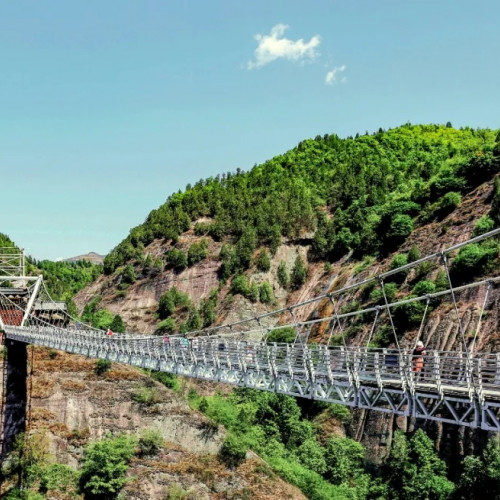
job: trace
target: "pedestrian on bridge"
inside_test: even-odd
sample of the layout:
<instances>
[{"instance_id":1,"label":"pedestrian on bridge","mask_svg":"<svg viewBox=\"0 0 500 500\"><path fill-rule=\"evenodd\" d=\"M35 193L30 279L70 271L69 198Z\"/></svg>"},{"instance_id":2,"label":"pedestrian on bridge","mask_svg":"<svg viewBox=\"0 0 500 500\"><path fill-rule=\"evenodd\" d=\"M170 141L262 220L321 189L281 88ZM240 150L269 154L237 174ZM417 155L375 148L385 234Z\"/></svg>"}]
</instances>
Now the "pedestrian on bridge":
<instances>
[{"instance_id":1,"label":"pedestrian on bridge","mask_svg":"<svg viewBox=\"0 0 500 500\"><path fill-rule=\"evenodd\" d=\"M417 373L421 373L424 363L424 356L427 354L426 349L422 341L418 341L413 352L413 371Z\"/></svg>"}]
</instances>

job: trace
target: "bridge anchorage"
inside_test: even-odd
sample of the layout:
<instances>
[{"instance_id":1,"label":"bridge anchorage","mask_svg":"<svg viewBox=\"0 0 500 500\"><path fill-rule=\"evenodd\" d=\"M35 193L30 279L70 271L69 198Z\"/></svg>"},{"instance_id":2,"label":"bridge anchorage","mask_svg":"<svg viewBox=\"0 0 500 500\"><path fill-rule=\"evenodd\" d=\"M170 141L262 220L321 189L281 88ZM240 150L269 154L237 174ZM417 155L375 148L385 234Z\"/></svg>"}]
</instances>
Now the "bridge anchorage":
<instances>
[{"instance_id":1,"label":"bridge anchorage","mask_svg":"<svg viewBox=\"0 0 500 500\"><path fill-rule=\"evenodd\" d=\"M81 324L50 298L41 278L6 275L0 276L0 281L24 282L25 298L21 301L13 299L12 289L0 288L0 328L4 333L6 341L44 346L86 356L197 378L361 408L500 432L500 352L494 352L484 331L500 333L497 307L499 275L464 283L454 263L457 253L469 245L489 241L498 248L499 228L488 233L445 249L398 268L356 282L353 275L342 288L260 316L184 334L164 337L128 333L111 335ZM420 294L408 287L413 275L423 265L435 275L441 269L441 289L435 290L430 284ZM58 324L41 312L40 304L46 304L45 309L56 311ZM295 334L292 343L277 342L284 331ZM422 340L427 347L424 353L416 354L415 347ZM329 313L324 317L309 320L317 310ZM444 328L437 319L446 319Z\"/></svg>"}]
</instances>

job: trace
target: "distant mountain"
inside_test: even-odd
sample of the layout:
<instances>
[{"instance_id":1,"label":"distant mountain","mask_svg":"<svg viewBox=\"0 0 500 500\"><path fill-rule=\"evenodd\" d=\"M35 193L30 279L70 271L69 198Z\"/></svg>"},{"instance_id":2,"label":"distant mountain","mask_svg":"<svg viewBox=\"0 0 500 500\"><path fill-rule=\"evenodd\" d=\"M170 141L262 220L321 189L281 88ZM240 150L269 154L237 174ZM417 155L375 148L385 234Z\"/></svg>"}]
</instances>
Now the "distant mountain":
<instances>
[{"instance_id":1,"label":"distant mountain","mask_svg":"<svg viewBox=\"0 0 500 500\"><path fill-rule=\"evenodd\" d=\"M106 255L101 255L94 252L89 252L89 253L66 259L63 260L66 262L74 262L83 260L84 261L88 261L93 263L94 264L103 264L104 259Z\"/></svg>"}]
</instances>

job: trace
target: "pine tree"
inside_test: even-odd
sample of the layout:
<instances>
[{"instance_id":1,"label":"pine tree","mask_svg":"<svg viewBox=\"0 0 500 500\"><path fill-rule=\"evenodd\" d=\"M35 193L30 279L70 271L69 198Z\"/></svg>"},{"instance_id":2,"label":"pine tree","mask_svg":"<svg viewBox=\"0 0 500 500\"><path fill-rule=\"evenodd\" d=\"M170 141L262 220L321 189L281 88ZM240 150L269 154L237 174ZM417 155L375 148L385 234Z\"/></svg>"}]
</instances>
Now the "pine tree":
<instances>
[{"instance_id":1,"label":"pine tree","mask_svg":"<svg viewBox=\"0 0 500 500\"><path fill-rule=\"evenodd\" d=\"M293 266L291 277L291 285L294 290L298 289L305 283L307 276L307 271L306 267L302 259L299 254L295 261L294 268Z\"/></svg>"}]
</instances>

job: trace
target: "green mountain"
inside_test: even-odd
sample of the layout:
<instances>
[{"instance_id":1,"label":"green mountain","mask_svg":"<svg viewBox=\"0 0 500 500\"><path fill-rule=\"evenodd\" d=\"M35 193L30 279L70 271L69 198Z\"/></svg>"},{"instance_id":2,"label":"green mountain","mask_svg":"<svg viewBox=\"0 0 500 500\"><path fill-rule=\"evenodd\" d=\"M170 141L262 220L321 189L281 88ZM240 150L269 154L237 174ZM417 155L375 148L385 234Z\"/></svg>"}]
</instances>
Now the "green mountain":
<instances>
[{"instance_id":1,"label":"green mountain","mask_svg":"<svg viewBox=\"0 0 500 500\"><path fill-rule=\"evenodd\" d=\"M133 228L128 236L104 260L104 271L108 274L131 259L140 259L146 246L156 238L162 238L174 245L181 234L189 229L191 222L205 218L195 226L195 232L229 244L224 259L223 278L244 270L249 266L253 251L260 245L267 245L273 253L283 238L313 237L313 251L316 258L333 261L351 250L359 257L366 254L381 255L395 249L417 226L445 216L459 204L462 196L493 176L500 168L500 134L495 130L466 128L458 130L448 125L412 125L408 124L394 129L343 139L334 134L302 141L293 149L245 172L240 171L202 180L169 197L165 203L149 214L144 224ZM163 264L175 266L179 256L170 254Z\"/></svg>"}]
</instances>

